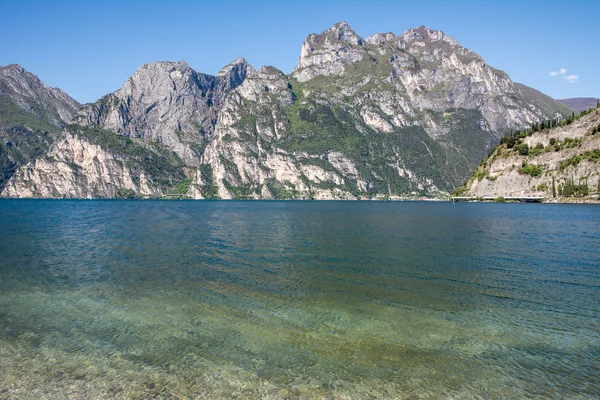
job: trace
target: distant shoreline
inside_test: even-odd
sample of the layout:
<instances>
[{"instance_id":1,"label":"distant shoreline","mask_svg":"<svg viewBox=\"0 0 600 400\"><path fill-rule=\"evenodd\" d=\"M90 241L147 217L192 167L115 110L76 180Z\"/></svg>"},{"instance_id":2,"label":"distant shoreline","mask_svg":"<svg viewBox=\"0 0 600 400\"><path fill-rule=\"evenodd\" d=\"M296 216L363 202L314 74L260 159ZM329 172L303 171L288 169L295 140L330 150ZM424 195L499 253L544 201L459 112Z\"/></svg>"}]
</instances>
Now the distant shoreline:
<instances>
[{"instance_id":1,"label":"distant shoreline","mask_svg":"<svg viewBox=\"0 0 600 400\"><path fill-rule=\"evenodd\" d=\"M433 198L395 198L387 199L379 198L367 199L363 198L351 199L203 199L181 198L48 198L21 197L19 198L11 197L0 197L0 201L7 200L30 200L75 201L156 201L175 202L179 201L198 202L333 202L351 202L355 201L366 202L418 202L463 203L521 203L554 204L600 204L600 199L588 198L536 198L529 201L512 198L502 198L501 196L496 198L486 198L476 197L468 198L464 197L460 198L453 197L445 199Z\"/></svg>"},{"instance_id":2,"label":"distant shoreline","mask_svg":"<svg viewBox=\"0 0 600 400\"><path fill-rule=\"evenodd\" d=\"M499 196L497 197L452 197L450 201L455 202L470 202L493 203L534 203L557 204L600 204L600 198L596 197L597 198L579 198L567 197L555 198L533 197L507 197Z\"/></svg>"}]
</instances>

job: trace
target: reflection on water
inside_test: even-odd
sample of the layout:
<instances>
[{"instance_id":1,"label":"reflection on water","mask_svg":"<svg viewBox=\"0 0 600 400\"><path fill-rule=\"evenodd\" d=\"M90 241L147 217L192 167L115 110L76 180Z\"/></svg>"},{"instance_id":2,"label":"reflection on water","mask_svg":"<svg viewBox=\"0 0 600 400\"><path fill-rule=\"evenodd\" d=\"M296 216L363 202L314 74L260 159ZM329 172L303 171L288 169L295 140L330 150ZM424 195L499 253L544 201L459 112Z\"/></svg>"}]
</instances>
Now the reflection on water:
<instances>
[{"instance_id":1,"label":"reflection on water","mask_svg":"<svg viewBox=\"0 0 600 400\"><path fill-rule=\"evenodd\" d=\"M8 201L0 201L0 395L10 398L306 398L594 398L600 387L600 230L600 208L587 206L364 202L190 202L132 201Z\"/></svg>"}]
</instances>

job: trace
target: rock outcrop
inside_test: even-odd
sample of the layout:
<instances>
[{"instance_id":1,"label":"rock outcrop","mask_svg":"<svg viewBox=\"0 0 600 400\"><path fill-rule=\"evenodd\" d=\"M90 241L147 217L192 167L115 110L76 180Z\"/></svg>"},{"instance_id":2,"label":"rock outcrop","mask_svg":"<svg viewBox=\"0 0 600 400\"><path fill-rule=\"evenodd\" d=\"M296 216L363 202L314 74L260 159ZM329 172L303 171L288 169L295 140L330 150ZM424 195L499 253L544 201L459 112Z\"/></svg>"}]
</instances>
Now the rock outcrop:
<instances>
[{"instance_id":1,"label":"rock outcrop","mask_svg":"<svg viewBox=\"0 0 600 400\"><path fill-rule=\"evenodd\" d=\"M228 93L245 79L248 63L242 59L238 59L223 69L216 77L195 72L186 62L159 62L143 65L125 83L121 89L104 97L97 102L85 106L75 117L74 122L86 126L99 126L122 135L156 141L173 150L189 165L196 166L214 128L218 112Z\"/></svg>"},{"instance_id":2,"label":"rock outcrop","mask_svg":"<svg viewBox=\"0 0 600 400\"><path fill-rule=\"evenodd\" d=\"M158 145L151 146L142 146L131 139L106 131L73 125L69 125L51 147L45 156L36 159L17 171L2 193L4 197L15 198L20 197L43 198L91 198L140 197L158 197L169 193L174 185L185 179L183 164L174 154Z\"/></svg>"},{"instance_id":3,"label":"rock outcrop","mask_svg":"<svg viewBox=\"0 0 600 400\"><path fill-rule=\"evenodd\" d=\"M469 181L464 196L495 198L500 197L540 197L548 199L567 200L574 198L589 197L598 198L600 187L600 107L568 124L560 125L554 128L519 135L496 148L487 160L482 162Z\"/></svg>"}]
</instances>

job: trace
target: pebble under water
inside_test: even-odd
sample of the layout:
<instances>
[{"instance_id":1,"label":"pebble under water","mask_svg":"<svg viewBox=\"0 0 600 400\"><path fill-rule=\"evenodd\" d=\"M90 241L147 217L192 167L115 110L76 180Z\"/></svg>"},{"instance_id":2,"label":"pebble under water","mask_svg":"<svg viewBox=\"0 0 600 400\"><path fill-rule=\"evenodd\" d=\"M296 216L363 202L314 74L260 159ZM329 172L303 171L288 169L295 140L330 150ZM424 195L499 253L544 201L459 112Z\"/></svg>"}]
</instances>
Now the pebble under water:
<instances>
[{"instance_id":1,"label":"pebble under water","mask_svg":"<svg viewBox=\"0 0 600 400\"><path fill-rule=\"evenodd\" d=\"M1 200L0 205L0 399L164 398L237 399L470 399L541 398L598 399L600 383L600 206L588 205L435 203L431 202L137 201Z\"/></svg>"}]
</instances>

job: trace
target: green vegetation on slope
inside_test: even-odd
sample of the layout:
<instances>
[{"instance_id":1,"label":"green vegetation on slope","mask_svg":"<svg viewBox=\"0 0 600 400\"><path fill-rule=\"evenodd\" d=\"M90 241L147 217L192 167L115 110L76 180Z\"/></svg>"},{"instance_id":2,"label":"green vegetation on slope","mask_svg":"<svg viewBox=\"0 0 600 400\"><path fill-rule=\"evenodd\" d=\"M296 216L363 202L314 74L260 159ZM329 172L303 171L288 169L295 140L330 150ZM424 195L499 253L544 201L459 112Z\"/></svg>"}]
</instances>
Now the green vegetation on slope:
<instances>
[{"instance_id":1,"label":"green vegetation on slope","mask_svg":"<svg viewBox=\"0 0 600 400\"><path fill-rule=\"evenodd\" d=\"M554 137L549 137L549 144L545 146L540 142L531 147L523 141L526 137L531 136L536 132L543 132L548 135L552 135L551 129L568 126L579 120L583 117L594 112L596 116L600 111L600 104L595 108L586 110L577 115L573 113L566 118L549 120L534 124L530 128L510 134L502 138L500 144L488 154L474 171L469 181L480 181L484 178L495 181L496 177L487 176L487 167L498 157L510 155L511 150L521 156L535 157L546 152L558 152L564 149L571 149L581 147L583 138L565 138L559 141ZM563 160L558 163L557 169L563 176L552 176L552 197L562 196L567 197L582 197L594 192L589 189L587 180L589 176L577 184L569 177L565 177L564 172L568 167L575 167L585 160L595 164L600 161L600 149L596 148L592 150L581 152ZM519 173L535 177L539 177L546 173L542 165L531 164L524 158ZM465 186L456 189L451 195L455 196L461 196L467 193L469 189L466 183ZM584 136L594 136L600 130L593 125ZM549 189L549 184L541 184L535 189L543 192ZM557 186L556 179L565 181ZM600 179L598 185L598 194L600 194Z\"/></svg>"},{"instance_id":2,"label":"green vegetation on slope","mask_svg":"<svg viewBox=\"0 0 600 400\"><path fill-rule=\"evenodd\" d=\"M571 114L574 110L571 108L532 88L516 82L515 85L521 92L524 96L527 102L531 104L537 104L545 115L551 115L558 113L565 117Z\"/></svg>"},{"instance_id":3,"label":"green vegetation on slope","mask_svg":"<svg viewBox=\"0 0 600 400\"><path fill-rule=\"evenodd\" d=\"M297 102L285 110L289 121L289 127L286 137L280 144L285 149L291 151L303 151L313 154L322 154L330 150L337 150L353 158L362 154L366 151L364 142L366 138L349 122L352 120L347 111L338 106L331 107L319 104L311 100L304 102Z\"/></svg>"},{"instance_id":4,"label":"green vegetation on slope","mask_svg":"<svg viewBox=\"0 0 600 400\"><path fill-rule=\"evenodd\" d=\"M210 164L201 164L199 168L203 185L201 189L202 195L205 199L219 199L218 194L217 187L214 183L213 174L212 168Z\"/></svg>"}]
</instances>

